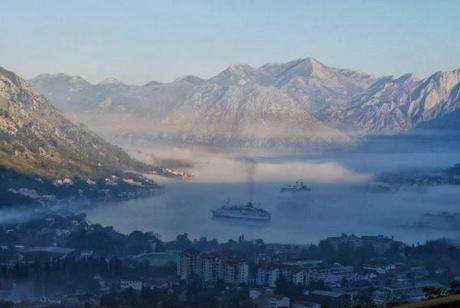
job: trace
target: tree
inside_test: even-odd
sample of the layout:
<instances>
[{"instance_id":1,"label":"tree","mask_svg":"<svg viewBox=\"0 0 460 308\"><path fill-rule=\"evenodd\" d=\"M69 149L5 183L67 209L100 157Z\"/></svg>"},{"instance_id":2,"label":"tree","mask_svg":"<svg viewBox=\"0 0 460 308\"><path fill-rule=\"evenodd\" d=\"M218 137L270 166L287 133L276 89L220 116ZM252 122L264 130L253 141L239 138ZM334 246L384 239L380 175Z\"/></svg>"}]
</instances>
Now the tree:
<instances>
[{"instance_id":1,"label":"tree","mask_svg":"<svg viewBox=\"0 0 460 308\"><path fill-rule=\"evenodd\" d=\"M450 283L449 293L452 294L460 294L460 282L457 280L455 280Z\"/></svg>"},{"instance_id":2,"label":"tree","mask_svg":"<svg viewBox=\"0 0 460 308\"><path fill-rule=\"evenodd\" d=\"M153 239L147 234L142 233L144 232L138 231L137 230L130 233L126 241L126 253L130 255L134 255L142 253L146 251L150 251L151 250L151 246L149 240Z\"/></svg>"},{"instance_id":3,"label":"tree","mask_svg":"<svg viewBox=\"0 0 460 308\"><path fill-rule=\"evenodd\" d=\"M114 292L110 293L101 297L100 302L102 307L111 307L115 308L119 307L119 299L117 298L117 294Z\"/></svg>"},{"instance_id":4,"label":"tree","mask_svg":"<svg viewBox=\"0 0 460 308\"><path fill-rule=\"evenodd\" d=\"M295 284L288 280L284 277L282 277L276 281L276 293L287 297L291 300L295 300L299 298L302 294L302 287Z\"/></svg>"},{"instance_id":5,"label":"tree","mask_svg":"<svg viewBox=\"0 0 460 308\"><path fill-rule=\"evenodd\" d=\"M86 285L87 287L87 291L91 294L93 294L99 291L100 287L99 283L96 279L92 278L89 278Z\"/></svg>"},{"instance_id":6,"label":"tree","mask_svg":"<svg viewBox=\"0 0 460 308\"><path fill-rule=\"evenodd\" d=\"M427 299L434 299L444 297L448 295L446 290L442 288L434 287L427 287L423 289L423 290Z\"/></svg>"},{"instance_id":7,"label":"tree","mask_svg":"<svg viewBox=\"0 0 460 308\"><path fill-rule=\"evenodd\" d=\"M189 247L192 243L188 237L188 233L183 233L185 234L181 234L177 235L176 240L176 242L177 248L181 249L185 249Z\"/></svg>"}]
</instances>

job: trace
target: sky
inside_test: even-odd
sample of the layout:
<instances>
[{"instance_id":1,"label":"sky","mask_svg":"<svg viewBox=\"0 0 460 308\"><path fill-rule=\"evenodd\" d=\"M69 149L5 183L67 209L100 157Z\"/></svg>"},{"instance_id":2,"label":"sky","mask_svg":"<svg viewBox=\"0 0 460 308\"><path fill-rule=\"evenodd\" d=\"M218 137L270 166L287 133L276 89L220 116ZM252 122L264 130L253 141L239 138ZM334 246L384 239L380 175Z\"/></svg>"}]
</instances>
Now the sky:
<instances>
[{"instance_id":1,"label":"sky","mask_svg":"<svg viewBox=\"0 0 460 308\"><path fill-rule=\"evenodd\" d=\"M376 75L397 75L412 72L422 78L436 71L460 68L460 1L454 0L386 0L345 0L302 1L290 0L277 1L265 0L200 1L98 0L0 0L0 65L19 74L25 78L31 78L41 73L63 73L80 76L92 82L98 82L107 77L114 77L128 83L143 84L151 80L167 82L190 73L207 79L233 64L244 63L256 67L268 62L283 62L306 57L313 57L329 66L361 70Z\"/></svg>"}]
</instances>

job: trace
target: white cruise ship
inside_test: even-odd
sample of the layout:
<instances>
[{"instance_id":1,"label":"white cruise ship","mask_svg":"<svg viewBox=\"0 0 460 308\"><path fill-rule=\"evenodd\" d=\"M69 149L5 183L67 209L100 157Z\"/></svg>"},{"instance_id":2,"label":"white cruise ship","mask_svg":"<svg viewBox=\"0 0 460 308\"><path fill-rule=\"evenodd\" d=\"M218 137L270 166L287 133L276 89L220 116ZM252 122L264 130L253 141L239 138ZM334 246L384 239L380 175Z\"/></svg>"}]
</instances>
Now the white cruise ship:
<instances>
[{"instance_id":1,"label":"white cruise ship","mask_svg":"<svg viewBox=\"0 0 460 308\"><path fill-rule=\"evenodd\" d=\"M227 202L223 206L217 209L211 211L214 217L225 218L245 219L249 220L268 221L271 219L271 214L267 211L263 209L254 207L253 203L249 202L244 205L233 205L229 203L231 202Z\"/></svg>"}]
</instances>

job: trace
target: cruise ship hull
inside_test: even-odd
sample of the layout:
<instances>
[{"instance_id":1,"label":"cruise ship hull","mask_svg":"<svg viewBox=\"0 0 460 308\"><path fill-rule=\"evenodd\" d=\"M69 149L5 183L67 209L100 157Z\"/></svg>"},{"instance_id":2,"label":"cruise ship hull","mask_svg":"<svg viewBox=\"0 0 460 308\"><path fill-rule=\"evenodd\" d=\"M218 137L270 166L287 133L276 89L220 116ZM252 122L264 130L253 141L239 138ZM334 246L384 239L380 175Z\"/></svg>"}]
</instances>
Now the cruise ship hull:
<instances>
[{"instance_id":1,"label":"cruise ship hull","mask_svg":"<svg viewBox=\"0 0 460 308\"><path fill-rule=\"evenodd\" d=\"M235 213L220 213L219 211L215 210L211 210L213 217L218 218L226 218L242 220L262 221L270 221L271 217L268 216L242 215Z\"/></svg>"}]
</instances>

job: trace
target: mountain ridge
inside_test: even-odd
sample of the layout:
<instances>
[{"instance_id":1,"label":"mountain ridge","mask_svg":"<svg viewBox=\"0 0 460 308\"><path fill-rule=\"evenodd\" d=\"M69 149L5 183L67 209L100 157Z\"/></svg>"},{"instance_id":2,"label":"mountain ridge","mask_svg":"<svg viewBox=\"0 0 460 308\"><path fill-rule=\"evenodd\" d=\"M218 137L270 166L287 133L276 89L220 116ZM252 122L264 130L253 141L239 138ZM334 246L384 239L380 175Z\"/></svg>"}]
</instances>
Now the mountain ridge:
<instances>
[{"instance_id":1,"label":"mountain ridge","mask_svg":"<svg viewBox=\"0 0 460 308\"><path fill-rule=\"evenodd\" d=\"M96 84L88 88L74 87L68 82L64 84L45 82L42 78L31 80L32 85L63 109L76 114L78 119L100 132L108 135L114 133L135 135L141 133L168 139L192 140L207 143L220 139L226 142L251 139L258 144L264 139L269 143L299 143L303 138L305 142L349 142L347 131L359 130L365 133L399 132L417 127L422 123L440 118L457 109L456 93L449 94L460 81L456 70L449 72L438 72L422 80L410 73L399 76L385 76L377 78L363 72L330 67L313 58L303 58L283 63L268 63L255 68L245 64L232 65L207 80L191 75L181 77L169 83L149 82L142 86L118 84L109 87ZM118 117L123 118L124 122L109 132L98 124ZM247 122L238 119L238 111L247 119L252 119L254 125L250 130ZM266 99L269 92L275 99Z\"/></svg>"},{"instance_id":2,"label":"mountain ridge","mask_svg":"<svg viewBox=\"0 0 460 308\"><path fill-rule=\"evenodd\" d=\"M83 125L69 120L43 96L35 92L27 82L14 73L0 66L0 193L2 200L0 206L26 204L54 205L61 202L84 200L109 200L139 197L152 193L160 187L145 177L144 173L163 172L161 168L152 167L133 159L119 147L110 144Z\"/></svg>"},{"instance_id":3,"label":"mountain ridge","mask_svg":"<svg viewBox=\"0 0 460 308\"><path fill-rule=\"evenodd\" d=\"M444 117L460 108L459 90L460 86L460 69L449 71L437 72L421 80L412 74L405 74L399 77L389 76L381 78L369 87L367 91L352 100L349 105L334 114L330 114L330 119L338 125L346 124L350 127L372 133L387 132L399 132L415 128L425 123Z\"/></svg>"}]
</instances>

